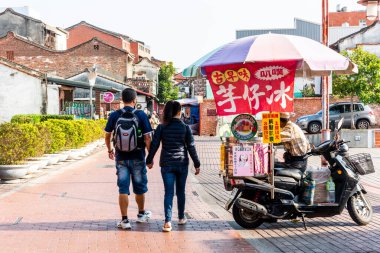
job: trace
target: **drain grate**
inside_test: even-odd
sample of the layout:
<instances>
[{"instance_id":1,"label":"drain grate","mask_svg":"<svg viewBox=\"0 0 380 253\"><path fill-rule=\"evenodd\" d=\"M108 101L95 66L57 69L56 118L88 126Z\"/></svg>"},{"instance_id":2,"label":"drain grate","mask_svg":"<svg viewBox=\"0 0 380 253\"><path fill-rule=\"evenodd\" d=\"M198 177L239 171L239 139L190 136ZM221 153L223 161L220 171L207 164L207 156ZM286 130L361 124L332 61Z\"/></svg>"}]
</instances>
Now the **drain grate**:
<instances>
[{"instance_id":1,"label":"drain grate","mask_svg":"<svg viewBox=\"0 0 380 253\"><path fill-rule=\"evenodd\" d=\"M192 191L192 194L195 196L199 196L199 195L196 191Z\"/></svg>"},{"instance_id":2,"label":"drain grate","mask_svg":"<svg viewBox=\"0 0 380 253\"><path fill-rule=\"evenodd\" d=\"M213 218L218 219L219 219L219 216L213 212L208 212Z\"/></svg>"}]
</instances>

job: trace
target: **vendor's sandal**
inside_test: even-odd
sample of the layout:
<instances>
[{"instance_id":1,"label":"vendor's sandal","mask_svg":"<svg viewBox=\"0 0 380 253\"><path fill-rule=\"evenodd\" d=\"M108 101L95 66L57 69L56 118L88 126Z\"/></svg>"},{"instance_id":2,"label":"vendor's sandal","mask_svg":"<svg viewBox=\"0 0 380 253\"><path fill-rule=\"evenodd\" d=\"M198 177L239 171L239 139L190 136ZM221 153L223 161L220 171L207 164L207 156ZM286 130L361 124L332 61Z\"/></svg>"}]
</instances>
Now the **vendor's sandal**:
<instances>
[{"instance_id":1,"label":"vendor's sandal","mask_svg":"<svg viewBox=\"0 0 380 253\"><path fill-rule=\"evenodd\" d=\"M162 228L162 231L165 232L170 232L172 229L171 223L169 222L167 222L167 224L166 222Z\"/></svg>"}]
</instances>

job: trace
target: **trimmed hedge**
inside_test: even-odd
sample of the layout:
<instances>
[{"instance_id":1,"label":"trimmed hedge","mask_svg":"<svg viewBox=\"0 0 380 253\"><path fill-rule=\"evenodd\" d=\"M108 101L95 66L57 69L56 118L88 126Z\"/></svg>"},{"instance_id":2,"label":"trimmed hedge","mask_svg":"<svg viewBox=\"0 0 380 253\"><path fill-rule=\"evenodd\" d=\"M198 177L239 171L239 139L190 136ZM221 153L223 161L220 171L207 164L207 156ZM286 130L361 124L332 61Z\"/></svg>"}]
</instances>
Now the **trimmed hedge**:
<instances>
[{"instance_id":1,"label":"trimmed hedge","mask_svg":"<svg viewBox=\"0 0 380 253\"><path fill-rule=\"evenodd\" d=\"M79 148L104 136L103 132L106 122L105 120L63 120L51 119L36 124L26 123L6 123L0 125L0 164L18 164L29 157L40 156L46 153L54 153L68 149Z\"/></svg>"},{"instance_id":2,"label":"trimmed hedge","mask_svg":"<svg viewBox=\"0 0 380 253\"><path fill-rule=\"evenodd\" d=\"M41 152L41 146L38 146L37 144L39 140L38 136L39 134L38 128L32 124L18 124L6 123L0 125L0 151L0 165L11 164L17 164L21 163L24 159L31 156L35 156Z\"/></svg>"},{"instance_id":3,"label":"trimmed hedge","mask_svg":"<svg viewBox=\"0 0 380 253\"><path fill-rule=\"evenodd\" d=\"M37 123L46 121L50 119L72 120L74 120L74 115L47 115L29 114L16 114L18 115L14 115L11 120L11 123Z\"/></svg>"}]
</instances>

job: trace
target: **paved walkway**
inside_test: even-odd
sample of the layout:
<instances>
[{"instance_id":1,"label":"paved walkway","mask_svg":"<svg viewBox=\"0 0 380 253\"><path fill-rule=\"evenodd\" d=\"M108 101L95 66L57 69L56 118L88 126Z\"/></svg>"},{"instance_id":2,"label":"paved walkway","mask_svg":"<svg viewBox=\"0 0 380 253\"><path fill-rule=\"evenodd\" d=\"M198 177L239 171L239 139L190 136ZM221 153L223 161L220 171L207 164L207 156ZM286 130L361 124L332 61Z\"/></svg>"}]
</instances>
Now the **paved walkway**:
<instances>
[{"instance_id":1,"label":"paved walkway","mask_svg":"<svg viewBox=\"0 0 380 253\"><path fill-rule=\"evenodd\" d=\"M241 228L233 221L230 213L225 212L224 218L229 221L235 228L239 230L240 235L245 238L252 244L256 246L260 252L324 252L328 253L333 252L380 252L380 149L351 149L350 154L365 152L373 154L372 155L377 172L364 177L363 180L367 189L371 191L369 197L374 209L373 221L369 225L361 227L356 225L352 220L346 211L341 215L329 218L321 218L307 219L308 230L304 231L302 223L294 223L290 221L280 221L276 223L267 223L254 230L245 230ZM224 190L222 179L218 177L219 165L220 142L218 138L210 137L197 137L197 149L202 161L202 173L198 178L200 183L205 190L213 199L216 204L223 207L230 193ZM319 164L320 160L317 158L311 158L310 164Z\"/></svg>"},{"instance_id":2,"label":"paved walkway","mask_svg":"<svg viewBox=\"0 0 380 253\"><path fill-rule=\"evenodd\" d=\"M134 222L137 212L135 201L131 201L129 216L132 220L133 229L129 231L118 230L115 225L120 216L117 201L117 193L115 169L112 161L106 158L106 152L103 150L80 161L61 164L42 176L17 185L0 185L0 252L8 253L17 252L66 252L102 252L222 252L256 252L249 242L243 239L220 214L220 208L206 203L207 196L202 197L203 192L193 175L189 177L187 189L187 216L190 220L186 226L178 227L174 220L174 230L170 233L161 233L161 227L163 223L163 185L159 170L157 160L154 169L148 172L150 190L147 195L147 209L152 210L153 214L152 220L146 224L138 224Z\"/></svg>"}]
</instances>

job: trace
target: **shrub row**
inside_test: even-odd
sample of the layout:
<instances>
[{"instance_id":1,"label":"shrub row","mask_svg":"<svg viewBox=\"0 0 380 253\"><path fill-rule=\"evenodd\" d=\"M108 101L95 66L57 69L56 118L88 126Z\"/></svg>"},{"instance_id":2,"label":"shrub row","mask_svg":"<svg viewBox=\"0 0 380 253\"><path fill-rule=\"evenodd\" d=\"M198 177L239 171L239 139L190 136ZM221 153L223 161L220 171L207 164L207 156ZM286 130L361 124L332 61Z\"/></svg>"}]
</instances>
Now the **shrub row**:
<instances>
[{"instance_id":1,"label":"shrub row","mask_svg":"<svg viewBox=\"0 0 380 253\"><path fill-rule=\"evenodd\" d=\"M65 150L79 148L90 142L91 142L103 137L103 132L106 122L105 120L61 120L53 119L33 124L31 123L6 123L0 125L0 164L18 164L23 162L26 158L31 157L40 156L46 153L54 153Z\"/></svg>"},{"instance_id":2,"label":"shrub row","mask_svg":"<svg viewBox=\"0 0 380 253\"><path fill-rule=\"evenodd\" d=\"M74 120L74 115L47 115L29 114L16 114L18 115L14 115L11 120L11 123L37 123L46 121L50 119L70 120Z\"/></svg>"}]
</instances>

